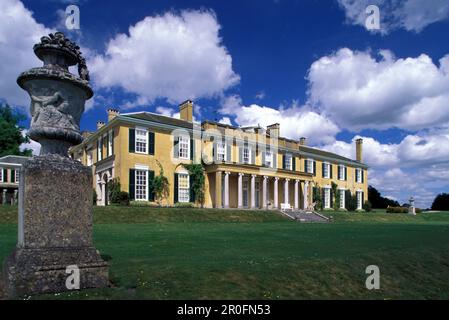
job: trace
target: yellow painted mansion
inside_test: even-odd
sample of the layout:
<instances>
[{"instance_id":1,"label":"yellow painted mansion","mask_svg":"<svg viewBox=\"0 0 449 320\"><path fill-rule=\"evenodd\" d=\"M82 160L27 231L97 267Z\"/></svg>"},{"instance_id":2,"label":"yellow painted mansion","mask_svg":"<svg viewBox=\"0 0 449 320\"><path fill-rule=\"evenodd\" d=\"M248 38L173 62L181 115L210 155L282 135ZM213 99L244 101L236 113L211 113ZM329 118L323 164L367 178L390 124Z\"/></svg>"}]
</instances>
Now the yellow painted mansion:
<instances>
[{"instance_id":1,"label":"yellow painted mansion","mask_svg":"<svg viewBox=\"0 0 449 320\"><path fill-rule=\"evenodd\" d=\"M114 178L119 178L122 190L128 192L131 200L153 202L154 196L150 187L152 178L159 173L159 162L169 182L169 196L163 201L163 205L175 205L181 203L195 202L195 197L190 187L191 183L188 172L182 164L202 163L206 169L204 207L227 208L259 208L274 209L289 206L295 209L309 209L313 202L313 193L319 191L325 209L333 207L334 193L332 187L332 182L336 183L340 208L344 209L348 191L357 197L357 208L362 209L363 202L367 200L367 166L362 163L362 139L356 141L356 159L352 160L335 154L307 146L305 137L297 141L280 136L280 124L274 124L267 127L236 127L211 121L195 122L192 117L193 103L188 100L180 105L180 119L147 112L121 114L115 109L108 109L108 123L98 121L96 132L86 134L83 143L72 148L70 152L73 158L92 168L98 205L106 205L108 201L107 185Z\"/></svg>"}]
</instances>

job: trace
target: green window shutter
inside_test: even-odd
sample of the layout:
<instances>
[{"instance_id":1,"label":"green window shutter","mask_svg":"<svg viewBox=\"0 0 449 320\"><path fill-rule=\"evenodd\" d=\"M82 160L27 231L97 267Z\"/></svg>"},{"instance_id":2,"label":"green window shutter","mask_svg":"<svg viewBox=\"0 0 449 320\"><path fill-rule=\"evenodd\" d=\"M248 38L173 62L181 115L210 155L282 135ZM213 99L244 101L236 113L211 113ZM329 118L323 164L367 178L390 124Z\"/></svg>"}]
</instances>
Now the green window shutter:
<instances>
[{"instance_id":1,"label":"green window shutter","mask_svg":"<svg viewBox=\"0 0 449 320\"><path fill-rule=\"evenodd\" d=\"M357 182L357 169L354 169L354 181Z\"/></svg>"},{"instance_id":2,"label":"green window shutter","mask_svg":"<svg viewBox=\"0 0 449 320\"><path fill-rule=\"evenodd\" d=\"M135 169L130 169L129 172L129 199L131 200L135 200Z\"/></svg>"},{"instance_id":3,"label":"green window shutter","mask_svg":"<svg viewBox=\"0 0 449 320\"><path fill-rule=\"evenodd\" d=\"M344 175L345 180L344 178L345 182L347 179L347 168L345 165L344 170L345 177Z\"/></svg>"},{"instance_id":4,"label":"green window shutter","mask_svg":"<svg viewBox=\"0 0 449 320\"><path fill-rule=\"evenodd\" d=\"M101 138L100 141L100 157L102 161L104 159L103 154L103 138Z\"/></svg>"},{"instance_id":5,"label":"green window shutter","mask_svg":"<svg viewBox=\"0 0 449 320\"><path fill-rule=\"evenodd\" d=\"M228 143L230 142L226 143L227 152L226 156L227 160L227 162L231 162L232 144L233 143Z\"/></svg>"},{"instance_id":6,"label":"green window shutter","mask_svg":"<svg viewBox=\"0 0 449 320\"><path fill-rule=\"evenodd\" d=\"M215 163L218 159L218 156L217 145L216 141L214 140L213 144L212 155L214 161Z\"/></svg>"},{"instance_id":7,"label":"green window shutter","mask_svg":"<svg viewBox=\"0 0 449 320\"><path fill-rule=\"evenodd\" d=\"M106 153L106 157L109 157L110 156L109 151L109 133L107 133L105 139Z\"/></svg>"},{"instance_id":8,"label":"green window shutter","mask_svg":"<svg viewBox=\"0 0 449 320\"><path fill-rule=\"evenodd\" d=\"M155 154L155 133L153 132L148 132L148 154L153 155Z\"/></svg>"},{"instance_id":9,"label":"green window shutter","mask_svg":"<svg viewBox=\"0 0 449 320\"><path fill-rule=\"evenodd\" d=\"M6 182L4 183L8 182L8 171L7 169L3 169L3 182Z\"/></svg>"},{"instance_id":10,"label":"green window shutter","mask_svg":"<svg viewBox=\"0 0 449 320\"><path fill-rule=\"evenodd\" d=\"M189 183L190 193L189 198L190 196L189 202L190 202L194 203L195 201L195 194L194 190L192 186L193 186L193 176L189 176Z\"/></svg>"},{"instance_id":11,"label":"green window shutter","mask_svg":"<svg viewBox=\"0 0 449 320\"><path fill-rule=\"evenodd\" d=\"M251 164L255 164L256 162L256 147L257 146L253 145L251 147Z\"/></svg>"},{"instance_id":12,"label":"green window shutter","mask_svg":"<svg viewBox=\"0 0 449 320\"><path fill-rule=\"evenodd\" d=\"M364 170L361 170L361 173L362 183L364 183Z\"/></svg>"},{"instance_id":13,"label":"green window shutter","mask_svg":"<svg viewBox=\"0 0 449 320\"><path fill-rule=\"evenodd\" d=\"M194 158L194 152L195 150L194 145L195 147L194 143L194 139L190 139L190 160L193 160Z\"/></svg>"},{"instance_id":14,"label":"green window shutter","mask_svg":"<svg viewBox=\"0 0 449 320\"><path fill-rule=\"evenodd\" d=\"M282 169L284 169L285 171L286 167L286 163L285 154L283 154L282 157Z\"/></svg>"},{"instance_id":15,"label":"green window shutter","mask_svg":"<svg viewBox=\"0 0 449 320\"><path fill-rule=\"evenodd\" d=\"M243 148L241 147L239 147L239 162L240 164L243 163Z\"/></svg>"},{"instance_id":16,"label":"green window shutter","mask_svg":"<svg viewBox=\"0 0 449 320\"><path fill-rule=\"evenodd\" d=\"M296 171L296 157L292 157L292 170L295 171Z\"/></svg>"},{"instance_id":17,"label":"green window shutter","mask_svg":"<svg viewBox=\"0 0 449 320\"><path fill-rule=\"evenodd\" d=\"M173 153L174 158L179 158L179 137L174 137L174 146L173 151L174 149L174 155Z\"/></svg>"},{"instance_id":18,"label":"green window shutter","mask_svg":"<svg viewBox=\"0 0 449 320\"><path fill-rule=\"evenodd\" d=\"M332 163L328 166L330 166L330 179L333 179L333 164Z\"/></svg>"},{"instance_id":19,"label":"green window shutter","mask_svg":"<svg viewBox=\"0 0 449 320\"><path fill-rule=\"evenodd\" d=\"M151 201L155 201L155 195L153 189L153 182L155 174L155 172L153 171L148 171L148 192L149 192L148 196L148 200Z\"/></svg>"},{"instance_id":20,"label":"green window shutter","mask_svg":"<svg viewBox=\"0 0 449 320\"><path fill-rule=\"evenodd\" d=\"M313 160L313 175L316 176L316 162L317 161Z\"/></svg>"},{"instance_id":21,"label":"green window shutter","mask_svg":"<svg viewBox=\"0 0 449 320\"><path fill-rule=\"evenodd\" d=\"M277 153L273 153L275 152L271 153L273 154L273 168L276 169L277 169L277 164L278 166L277 162L278 158L277 160Z\"/></svg>"},{"instance_id":22,"label":"green window shutter","mask_svg":"<svg viewBox=\"0 0 449 320\"><path fill-rule=\"evenodd\" d=\"M174 203L177 203L178 201L178 175L176 172L174 175Z\"/></svg>"},{"instance_id":23,"label":"green window shutter","mask_svg":"<svg viewBox=\"0 0 449 320\"><path fill-rule=\"evenodd\" d=\"M112 156L114 153L114 130L110 131L112 132L111 136L112 140L111 142L112 150Z\"/></svg>"},{"instance_id":24,"label":"green window shutter","mask_svg":"<svg viewBox=\"0 0 449 320\"><path fill-rule=\"evenodd\" d=\"M322 166L322 177L324 178L325 177L324 174L325 163L323 161Z\"/></svg>"},{"instance_id":25,"label":"green window shutter","mask_svg":"<svg viewBox=\"0 0 449 320\"><path fill-rule=\"evenodd\" d=\"M364 198L364 193L362 190L362 200L361 198L362 207L362 209L365 201Z\"/></svg>"},{"instance_id":26,"label":"green window shutter","mask_svg":"<svg viewBox=\"0 0 449 320\"><path fill-rule=\"evenodd\" d=\"M262 152L262 166L265 166L266 164L265 156L266 156L265 152Z\"/></svg>"},{"instance_id":27,"label":"green window shutter","mask_svg":"<svg viewBox=\"0 0 449 320\"><path fill-rule=\"evenodd\" d=\"M135 129L130 128L129 131L129 151L130 153L134 153L135 151Z\"/></svg>"}]
</instances>

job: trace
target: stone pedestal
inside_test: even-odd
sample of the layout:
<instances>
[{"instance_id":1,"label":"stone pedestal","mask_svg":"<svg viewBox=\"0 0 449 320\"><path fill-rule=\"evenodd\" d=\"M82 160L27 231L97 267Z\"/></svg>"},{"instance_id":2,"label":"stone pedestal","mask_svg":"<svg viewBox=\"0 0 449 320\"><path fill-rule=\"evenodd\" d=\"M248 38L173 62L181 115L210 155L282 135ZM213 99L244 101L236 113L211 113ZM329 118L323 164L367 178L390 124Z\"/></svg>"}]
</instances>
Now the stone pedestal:
<instances>
[{"instance_id":1,"label":"stone pedestal","mask_svg":"<svg viewBox=\"0 0 449 320\"><path fill-rule=\"evenodd\" d=\"M409 210L409 214L416 215L416 211L414 206L410 206L408 212Z\"/></svg>"},{"instance_id":2,"label":"stone pedestal","mask_svg":"<svg viewBox=\"0 0 449 320\"><path fill-rule=\"evenodd\" d=\"M104 287L108 285L108 272L107 263L103 261L98 251L92 246L92 170L69 158L53 154L35 157L24 164L20 173L18 243L15 249L7 260L4 266L5 287L10 296L19 296L31 294L67 291L66 281L69 276L66 272L67 266L78 266L80 273L80 289L89 288Z\"/></svg>"}]
</instances>

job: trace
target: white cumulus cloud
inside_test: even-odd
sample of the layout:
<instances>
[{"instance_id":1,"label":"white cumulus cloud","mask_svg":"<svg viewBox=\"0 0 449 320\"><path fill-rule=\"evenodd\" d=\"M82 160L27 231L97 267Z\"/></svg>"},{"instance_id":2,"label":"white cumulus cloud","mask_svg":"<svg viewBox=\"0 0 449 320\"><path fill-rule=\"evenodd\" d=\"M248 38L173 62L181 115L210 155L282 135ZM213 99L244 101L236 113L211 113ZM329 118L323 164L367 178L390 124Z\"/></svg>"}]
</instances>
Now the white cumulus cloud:
<instances>
[{"instance_id":1,"label":"white cumulus cloud","mask_svg":"<svg viewBox=\"0 0 449 320\"><path fill-rule=\"evenodd\" d=\"M408 130L418 130L445 124L449 122L449 55L441 58L438 65L434 63L428 55L422 54L415 58L395 58L392 52L385 50L381 51L378 60L368 52L357 52L347 48L343 48L332 54L319 59L312 64L308 74L310 103L317 106L340 126L352 130L358 130L366 128L379 129L385 129L395 127Z\"/></svg>"},{"instance_id":2,"label":"white cumulus cloud","mask_svg":"<svg viewBox=\"0 0 449 320\"><path fill-rule=\"evenodd\" d=\"M95 84L99 87L121 87L126 91L137 95L141 101L150 102L157 98L164 98L173 103L178 103L186 99L195 99L220 95L225 90L237 84L241 78L232 70L232 58L223 44L219 34L220 26L213 12L204 10L190 10L177 13L169 12L162 15L147 17L130 27L127 34L117 34L107 45L106 52L93 58L90 62L90 67Z\"/></svg>"}]
</instances>

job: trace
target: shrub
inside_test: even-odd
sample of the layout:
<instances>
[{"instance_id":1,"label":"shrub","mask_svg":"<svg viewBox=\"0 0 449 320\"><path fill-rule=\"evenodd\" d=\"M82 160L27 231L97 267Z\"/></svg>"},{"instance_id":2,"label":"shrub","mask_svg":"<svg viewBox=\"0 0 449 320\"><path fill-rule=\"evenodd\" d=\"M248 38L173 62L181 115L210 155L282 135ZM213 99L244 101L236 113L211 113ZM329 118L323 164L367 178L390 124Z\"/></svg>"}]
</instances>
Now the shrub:
<instances>
[{"instance_id":1,"label":"shrub","mask_svg":"<svg viewBox=\"0 0 449 320\"><path fill-rule=\"evenodd\" d=\"M388 206L386 210L387 213L396 213L403 214L408 213L408 208L404 207L392 207Z\"/></svg>"},{"instance_id":2,"label":"shrub","mask_svg":"<svg viewBox=\"0 0 449 320\"><path fill-rule=\"evenodd\" d=\"M366 201L365 201L363 205L363 210L364 208L365 212L370 212L372 210L372 206L370 201L368 200Z\"/></svg>"},{"instance_id":3,"label":"shrub","mask_svg":"<svg viewBox=\"0 0 449 320\"><path fill-rule=\"evenodd\" d=\"M313 187L313 201L315 204L315 210L323 210L323 204L321 192L321 188L317 187Z\"/></svg>"},{"instance_id":4,"label":"shrub","mask_svg":"<svg viewBox=\"0 0 449 320\"><path fill-rule=\"evenodd\" d=\"M118 202L117 203L124 206L128 206L130 205L130 201L128 192L122 191L118 194L117 198Z\"/></svg>"},{"instance_id":5,"label":"shrub","mask_svg":"<svg viewBox=\"0 0 449 320\"><path fill-rule=\"evenodd\" d=\"M193 208L194 206L194 204L189 202L190 203L185 203L179 202L175 204L175 207L178 208Z\"/></svg>"},{"instance_id":6,"label":"shrub","mask_svg":"<svg viewBox=\"0 0 449 320\"><path fill-rule=\"evenodd\" d=\"M121 194L120 196L121 190L121 186L120 182L118 178L115 178L108 182L108 186L109 198L110 203L117 204L121 204Z\"/></svg>"},{"instance_id":7,"label":"shrub","mask_svg":"<svg viewBox=\"0 0 449 320\"><path fill-rule=\"evenodd\" d=\"M355 211L357 208L357 198L356 194L351 194L351 193L348 189L345 195L345 208L349 211Z\"/></svg>"},{"instance_id":8,"label":"shrub","mask_svg":"<svg viewBox=\"0 0 449 320\"><path fill-rule=\"evenodd\" d=\"M154 192L156 199L156 200L159 205L161 204L162 200L167 198L169 194L169 183L168 178L164 176L164 171L162 166L160 162L158 161L157 161L160 171L159 170L159 175L154 177L151 184L152 191Z\"/></svg>"},{"instance_id":9,"label":"shrub","mask_svg":"<svg viewBox=\"0 0 449 320\"><path fill-rule=\"evenodd\" d=\"M93 205L97 205L97 194L95 189L93 189Z\"/></svg>"}]
</instances>

